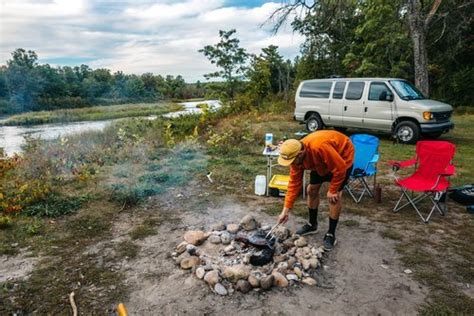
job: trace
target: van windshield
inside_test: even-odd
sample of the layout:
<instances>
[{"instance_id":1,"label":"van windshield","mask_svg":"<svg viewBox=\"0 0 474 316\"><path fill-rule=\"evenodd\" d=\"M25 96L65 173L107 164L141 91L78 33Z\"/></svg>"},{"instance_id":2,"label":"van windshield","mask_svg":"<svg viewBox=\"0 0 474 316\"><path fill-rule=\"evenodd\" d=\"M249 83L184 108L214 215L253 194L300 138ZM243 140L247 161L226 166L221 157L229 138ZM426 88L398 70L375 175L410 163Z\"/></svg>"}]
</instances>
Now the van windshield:
<instances>
[{"instance_id":1,"label":"van windshield","mask_svg":"<svg viewBox=\"0 0 474 316\"><path fill-rule=\"evenodd\" d=\"M412 84L410 82L403 80L391 80L389 81L391 85L395 90L399 97L404 100L416 100L425 99L424 95Z\"/></svg>"}]
</instances>

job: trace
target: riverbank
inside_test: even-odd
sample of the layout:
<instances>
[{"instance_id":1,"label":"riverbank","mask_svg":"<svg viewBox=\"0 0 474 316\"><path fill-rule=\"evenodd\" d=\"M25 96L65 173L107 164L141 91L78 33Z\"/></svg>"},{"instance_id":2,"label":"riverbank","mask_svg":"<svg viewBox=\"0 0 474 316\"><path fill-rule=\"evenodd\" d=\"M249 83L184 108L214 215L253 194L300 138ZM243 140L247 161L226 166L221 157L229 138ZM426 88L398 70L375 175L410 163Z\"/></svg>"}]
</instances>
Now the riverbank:
<instances>
[{"instance_id":1,"label":"riverbank","mask_svg":"<svg viewBox=\"0 0 474 316\"><path fill-rule=\"evenodd\" d=\"M356 205L345 195L345 203L338 230L338 246L323 258L315 287L294 286L271 291L219 297L189 273L178 268L170 255L180 242L184 232L191 227L202 229L217 221L236 222L245 214L254 214L265 224L273 224L282 207L282 198L254 196L253 185L256 175L265 173L266 159L261 155L265 132L272 132L276 140L292 135L302 127L292 120L291 108L285 104L268 105L252 110L234 110L224 107L220 112L172 119L137 119L120 121L100 132L43 142L28 141L24 157L2 167L2 208L0 227L0 253L4 268L0 273L6 277L0 280L0 314L63 314L69 311L68 294L74 290L80 311L87 314L102 314L123 301L131 313L148 314L158 310L165 314L219 314L234 311L238 314L345 314L349 313L372 314L470 314L474 313L473 284L474 241L472 216L452 201L448 201L449 211L445 217L434 215L429 225L423 224L413 211L405 210L397 214L390 212L400 192L394 185L387 161L411 158L414 153L415 146L395 144L386 136L377 134L381 139L378 181L383 187L383 203L378 204L369 198ZM456 129L440 138L457 144L457 176L452 179L456 186L473 178L474 153L472 148L474 119L472 115L454 116ZM307 210L305 201L299 198L292 212L289 229L304 222ZM323 199L319 218L320 230L309 238L311 243L320 244L327 225L327 204ZM287 173L288 169L276 167L275 173Z\"/></svg>"},{"instance_id":2,"label":"riverbank","mask_svg":"<svg viewBox=\"0 0 474 316\"><path fill-rule=\"evenodd\" d=\"M11 116L0 122L0 126L34 125L69 122L88 121L94 121L114 119L129 117L137 117L155 115L159 115L180 110L183 108L180 104L168 102L160 102L158 103L149 103L125 104L105 106L98 106L83 108L70 109L64 110L64 109L49 111L30 112Z\"/></svg>"}]
</instances>

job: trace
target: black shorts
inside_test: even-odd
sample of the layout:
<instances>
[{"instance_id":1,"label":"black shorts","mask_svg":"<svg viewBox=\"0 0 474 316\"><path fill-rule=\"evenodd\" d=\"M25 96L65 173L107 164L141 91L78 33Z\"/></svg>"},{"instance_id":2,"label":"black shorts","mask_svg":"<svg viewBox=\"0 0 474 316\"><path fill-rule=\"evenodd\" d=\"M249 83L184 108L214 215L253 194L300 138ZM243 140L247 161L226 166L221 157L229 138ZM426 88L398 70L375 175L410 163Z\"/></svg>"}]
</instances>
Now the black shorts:
<instances>
[{"instance_id":1,"label":"black shorts","mask_svg":"<svg viewBox=\"0 0 474 316\"><path fill-rule=\"evenodd\" d=\"M332 179L332 173L328 173L328 174L324 176L320 176L316 171L311 171L310 176L310 184L321 184L324 182L330 182ZM343 190L345 185L348 183L348 180L351 174L353 166L351 166L351 167L347 169L345 178L343 182L339 188L338 191L339 192Z\"/></svg>"}]
</instances>

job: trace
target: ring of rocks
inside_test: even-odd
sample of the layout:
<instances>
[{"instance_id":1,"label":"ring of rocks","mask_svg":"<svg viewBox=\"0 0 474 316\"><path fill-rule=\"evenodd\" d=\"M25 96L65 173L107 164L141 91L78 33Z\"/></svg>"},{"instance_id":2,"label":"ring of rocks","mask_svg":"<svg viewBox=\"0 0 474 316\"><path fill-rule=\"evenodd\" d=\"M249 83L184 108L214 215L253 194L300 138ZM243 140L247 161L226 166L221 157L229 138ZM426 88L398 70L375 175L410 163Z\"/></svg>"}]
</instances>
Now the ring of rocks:
<instances>
[{"instance_id":1,"label":"ring of rocks","mask_svg":"<svg viewBox=\"0 0 474 316\"><path fill-rule=\"evenodd\" d=\"M192 271L196 277L207 283L214 292L220 295L229 295L237 291L244 293L269 290L274 287L284 288L300 284L311 286L316 285L316 281L312 276L320 264L324 248L310 245L306 239L293 234L284 226L279 226L274 232L276 241L273 246L273 260L262 266L255 266L249 263L251 256L258 254L260 250L241 242L236 236L250 236L255 233L266 233L272 228L267 225L261 226L252 215L246 215L239 224L219 222L210 227L210 231L194 230L186 231L183 237L184 241L177 245L176 250L171 255L181 269Z\"/></svg>"}]
</instances>

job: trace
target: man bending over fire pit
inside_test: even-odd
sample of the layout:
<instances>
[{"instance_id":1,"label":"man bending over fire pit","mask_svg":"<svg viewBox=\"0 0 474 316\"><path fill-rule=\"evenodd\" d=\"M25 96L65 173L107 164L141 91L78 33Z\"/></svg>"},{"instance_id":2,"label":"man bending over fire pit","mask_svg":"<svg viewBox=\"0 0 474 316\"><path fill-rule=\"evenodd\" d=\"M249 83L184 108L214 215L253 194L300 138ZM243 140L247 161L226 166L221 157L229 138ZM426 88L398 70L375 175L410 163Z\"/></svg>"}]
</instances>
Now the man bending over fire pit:
<instances>
[{"instance_id":1,"label":"man bending over fire pit","mask_svg":"<svg viewBox=\"0 0 474 316\"><path fill-rule=\"evenodd\" d=\"M278 220L279 223L284 223L288 220L288 216L301 189L304 170L311 170L310 177L310 183L307 188L307 203L309 211L309 222L297 230L296 234L301 236L315 233L318 225L317 221L318 209L320 201L319 192L323 182L330 182L327 194L329 205L329 231L324 235L323 245L326 250L332 250L336 243L335 232L342 206L342 191L347 182L352 169L354 154L354 148L349 138L343 134L335 131L324 130L312 133L300 140L290 139L286 141L281 145L278 163L283 166L290 166L290 178L283 208Z\"/></svg>"}]
</instances>

